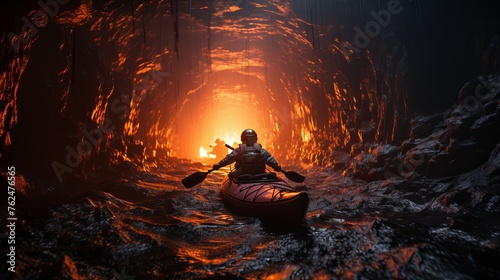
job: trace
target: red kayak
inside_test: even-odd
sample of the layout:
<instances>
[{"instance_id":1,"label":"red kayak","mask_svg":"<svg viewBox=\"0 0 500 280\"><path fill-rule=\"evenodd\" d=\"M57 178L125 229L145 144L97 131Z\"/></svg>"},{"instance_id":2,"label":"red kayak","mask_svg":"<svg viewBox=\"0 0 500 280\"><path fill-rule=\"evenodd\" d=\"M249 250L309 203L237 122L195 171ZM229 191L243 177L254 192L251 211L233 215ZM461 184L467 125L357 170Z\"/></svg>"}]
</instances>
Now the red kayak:
<instances>
[{"instance_id":1,"label":"red kayak","mask_svg":"<svg viewBox=\"0 0 500 280\"><path fill-rule=\"evenodd\" d=\"M309 203L309 198L307 193L303 191L297 191L287 183L281 179L277 177L275 173L263 173L265 174L239 176L238 179L230 179L227 177L222 181L221 192L222 197L229 207L245 215L258 217L264 222L282 225L299 225L303 222Z\"/></svg>"}]
</instances>

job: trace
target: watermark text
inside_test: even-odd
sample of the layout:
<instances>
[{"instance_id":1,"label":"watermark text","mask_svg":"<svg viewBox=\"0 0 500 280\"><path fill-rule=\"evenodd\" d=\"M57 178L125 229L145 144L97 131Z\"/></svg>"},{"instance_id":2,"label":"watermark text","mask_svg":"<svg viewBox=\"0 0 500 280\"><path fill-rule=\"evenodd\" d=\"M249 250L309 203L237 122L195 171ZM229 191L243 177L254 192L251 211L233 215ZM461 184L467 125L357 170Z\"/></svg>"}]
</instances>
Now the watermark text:
<instances>
[{"instance_id":1,"label":"watermark text","mask_svg":"<svg viewBox=\"0 0 500 280\"><path fill-rule=\"evenodd\" d=\"M8 243L7 257L8 271L15 272L16 264L16 224L17 220L16 213L16 176L15 166L8 166L7 189L7 219L6 217L7 225L7 245Z\"/></svg>"}]
</instances>

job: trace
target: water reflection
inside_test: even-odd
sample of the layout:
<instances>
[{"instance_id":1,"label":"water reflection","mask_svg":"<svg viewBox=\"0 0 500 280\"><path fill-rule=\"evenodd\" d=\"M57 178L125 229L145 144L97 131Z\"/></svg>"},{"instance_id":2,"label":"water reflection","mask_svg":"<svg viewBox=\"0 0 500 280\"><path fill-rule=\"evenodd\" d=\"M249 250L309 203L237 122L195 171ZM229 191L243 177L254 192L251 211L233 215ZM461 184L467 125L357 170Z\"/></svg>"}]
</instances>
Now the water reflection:
<instances>
[{"instance_id":1,"label":"water reflection","mask_svg":"<svg viewBox=\"0 0 500 280\"><path fill-rule=\"evenodd\" d=\"M438 205L420 204L418 210L409 213L402 202L409 196L385 189L386 204L371 204L381 192L326 168L315 168L299 170L309 177L306 188L312 198L305 225L292 229L278 228L263 224L258 218L240 216L226 209L219 195L219 185L228 170L216 171L203 183L190 189L184 189L179 180L194 171L207 169L203 165L181 161L161 164L169 169L161 167L135 175L141 180L131 179L127 183L108 181L106 185L61 204L42 204L23 207L23 227L19 229L19 269L18 274L21 278L42 276L78 278L108 278L128 276L188 279L216 277L268 278L272 279L349 278L363 277L380 279L409 278L463 278L479 276L494 278L499 276L495 261L500 260L498 250L499 217L490 217L475 221L471 215L437 210ZM148 194L143 196L130 195L135 192Z\"/></svg>"}]
</instances>

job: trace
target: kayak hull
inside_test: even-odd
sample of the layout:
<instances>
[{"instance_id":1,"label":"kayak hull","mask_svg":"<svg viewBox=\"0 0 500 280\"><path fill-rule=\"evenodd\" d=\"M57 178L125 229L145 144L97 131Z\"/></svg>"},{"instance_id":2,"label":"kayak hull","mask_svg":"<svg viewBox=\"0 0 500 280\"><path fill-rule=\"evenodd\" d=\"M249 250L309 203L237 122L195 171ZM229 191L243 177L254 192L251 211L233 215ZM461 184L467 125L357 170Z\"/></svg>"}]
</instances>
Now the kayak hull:
<instances>
[{"instance_id":1,"label":"kayak hull","mask_svg":"<svg viewBox=\"0 0 500 280\"><path fill-rule=\"evenodd\" d=\"M299 225L303 223L309 203L309 197L306 192L294 190L291 186L284 181L278 178L270 179L263 179L255 181L236 182L226 177L221 184L221 196L228 207L242 215L258 217L264 222L271 224L282 225Z\"/></svg>"}]
</instances>

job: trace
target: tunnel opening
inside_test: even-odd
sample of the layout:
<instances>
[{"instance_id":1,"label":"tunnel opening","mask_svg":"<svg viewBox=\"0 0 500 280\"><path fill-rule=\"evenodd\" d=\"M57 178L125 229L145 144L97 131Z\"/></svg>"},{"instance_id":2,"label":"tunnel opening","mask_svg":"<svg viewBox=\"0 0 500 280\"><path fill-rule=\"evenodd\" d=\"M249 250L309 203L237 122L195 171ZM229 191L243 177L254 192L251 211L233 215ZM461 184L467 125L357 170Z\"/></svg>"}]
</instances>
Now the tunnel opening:
<instances>
[{"instance_id":1,"label":"tunnel opening","mask_svg":"<svg viewBox=\"0 0 500 280\"><path fill-rule=\"evenodd\" d=\"M255 77L249 77L245 74L237 73L227 70L210 75L209 82L195 91L190 92L182 102L183 104L173 119L173 127L167 141L171 142L173 154L177 156L198 159L200 155L198 149L202 147L206 150L218 138L225 141L230 145L238 142L241 131L246 128L253 128L258 132L260 142L264 145L273 142L271 130L268 128L272 117L270 106L267 95L261 93L266 88L262 86L263 81ZM247 79L248 83L240 82Z\"/></svg>"},{"instance_id":2,"label":"tunnel opening","mask_svg":"<svg viewBox=\"0 0 500 280\"><path fill-rule=\"evenodd\" d=\"M415 60L412 41L399 26L411 28L406 19L394 16L391 24L365 48L346 57L345 49L355 34L345 28L346 24L366 24L366 18L377 5L360 6L346 3L325 4L326 10L301 5L280 1L244 1L240 3L219 1L198 1L194 2L160 1L155 4L145 1L102 4L83 2L61 7L60 14L39 28L36 34L19 44L19 51L12 48L11 37L4 35L2 39L5 57L12 58L3 68L2 85L5 91L3 95L2 147L8 150L37 152L28 141L11 141L23 137L21 132L33 127L19 112L30 111L26 99L36 87L49 88L57 81L56 89L42 94L50 95L52 115L56 123L63 123L58 141L46 141L53 157L37 161L31 169L50 166L52 161L64 161L66 145L74 147L86 139L81 131L95 129L109 119L115 129L105 135L102 143L92 149L91 154L145 158L161 155L199 159L199 147L207 148L217 138L231 138L249 126L256 129L264 146L277 156L300 163L327 164L332 163L336 151L350 152L352 145L359 143L389 143L397 145L409 137L412 107L408 100L415 91L408 86L408 72ZM45 52L45 44L62 53L46 59L44 79L35 71L23 71L37 66L37 60L29 56ZM404 6L406 15L413 19L419 10L417 4ZM24 21L18 26L12 26L14 33L22 35ZM345 17L344 10L355 15L352 19ZM22 81L31 81L30 85L19 86ZM91 160L89 156L81 156L82 161ZM310 13L313 8L318 14Z\"/></svg>"}]
</instances>

